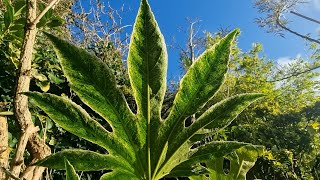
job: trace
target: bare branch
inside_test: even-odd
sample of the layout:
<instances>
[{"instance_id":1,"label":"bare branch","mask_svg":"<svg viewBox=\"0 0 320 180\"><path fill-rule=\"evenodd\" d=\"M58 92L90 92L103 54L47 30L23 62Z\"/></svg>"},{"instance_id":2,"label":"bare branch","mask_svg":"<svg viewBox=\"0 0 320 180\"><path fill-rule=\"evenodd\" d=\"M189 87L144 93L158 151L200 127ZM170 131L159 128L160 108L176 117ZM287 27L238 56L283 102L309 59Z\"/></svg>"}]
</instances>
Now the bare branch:
<instances>
[{"instance_id":1,"label":"bare branch","mask_svg":"<svg viewBox=\"0 0 320 180\"><path fill-rule=\"evenodd\" d=\"M296 12L292 11L289 12L298 16L308 20L312 22L314 22L318 24L320 24L320 21L317 20L306 16Z\"/></svg>"},{"instance_id":2,"label":"bare branch","mask_svg":"<svg viewBox=\"0 0 320 180\"><path fill-rule=\"evenodd\" d=\"M290 74L290 75L274 80L266 81L269 82L276 82L288 79L292 77L295 77L305 73L310 72L319 68L320 68L320 66L316 66L305 70Z\"/></svg>"},{"instance_id":3,"label":"bare branch","mask_svg":"<svg viewBox=\"0 0 320 180\"><path fill-rule=\"evenodd\" d=\"M303 35L297 32L292 30L281 23L280 20L277 20L277 24L283 29L297 36L307 40L311 42L313 42L319 44L320 44L320 41L309 37L305 35Z\"/></svg>"},{"instance_id":4,"label":"bare branch","mask_svg":"<svg viewBox=\"0 0 320 180\"><path fill-rule=\"evenodd\" d=\"M270 33L275 33L281 36L281 37L285 37L282 31L286 31L290 33L314 43L320 44L320 41L316 39L309 37L291 29L287 25L289 21L285 18L284 14L287 13L291 13L298 16L310 21L313 22L320 24L320 21L314 19L301 14L294 11L297 5L305 3L308 3L308 1L302 0L282 0L278 1L260 0L256 0L255 5L259 12L264 13L267 15L263 18L257 18L256 21L261 27L266 27L268 28L267 32Z\"/></svg>"}]
</instances>

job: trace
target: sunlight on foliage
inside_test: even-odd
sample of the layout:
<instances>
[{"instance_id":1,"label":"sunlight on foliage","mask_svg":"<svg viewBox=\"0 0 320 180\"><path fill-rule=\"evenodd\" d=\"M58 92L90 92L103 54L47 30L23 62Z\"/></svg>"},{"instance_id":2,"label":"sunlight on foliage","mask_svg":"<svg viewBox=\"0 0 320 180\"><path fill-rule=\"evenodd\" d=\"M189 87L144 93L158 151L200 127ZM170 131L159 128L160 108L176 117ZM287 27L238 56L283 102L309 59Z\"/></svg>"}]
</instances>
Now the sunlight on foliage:
<instances>
[{"instance_id":1,"label":"sunlight on foliage","mask_svg":"<svg viewBox=\"0 0 320 180\"><path fill-rule=\"evenodd\" d=\"M25 94L53 120L61 127L70 132L107 150L108 154L100 154L92 151L76 150L65 150L52 155L40 161L36 165L57 169L67 169L71 179L75 178L73 167L77 171L112 170L102 176L101 179L159 179L165 177L183 177L210 174L210 163L225 157L236 157L240 161L249 161L254 164L257 155L242 155L242 148L249 148L254 146L246 143L227 141L210 141L202 144L203 139L210 134L215 133L229 125L241 112L253 102L264 95L257 93L248 93L231 96L213 105L203 112L194 123L187 127L184 122L188 117L197 112L219 91L228 70L229 57L232 45L239 32L237 28L202 54L189 69L181 81L179 89L167 118L161 118L161 109L166 90L167 58L167 52L165 42L147 0L142 0L132 34L128 58L128 70L131 85L137 106L137 113L133 113L117 85L112 71L99 59L86 51L75 46L52 35L47 34L48 38L52 41L63 70L71 88L86 105L108 122L110 128L103 126L96 121L81 107L67 98L47 93L29 92ZM246 172L249 167L238 167ZM208 163L207 168L199 163Z\"/></svg>"}]
</instances>

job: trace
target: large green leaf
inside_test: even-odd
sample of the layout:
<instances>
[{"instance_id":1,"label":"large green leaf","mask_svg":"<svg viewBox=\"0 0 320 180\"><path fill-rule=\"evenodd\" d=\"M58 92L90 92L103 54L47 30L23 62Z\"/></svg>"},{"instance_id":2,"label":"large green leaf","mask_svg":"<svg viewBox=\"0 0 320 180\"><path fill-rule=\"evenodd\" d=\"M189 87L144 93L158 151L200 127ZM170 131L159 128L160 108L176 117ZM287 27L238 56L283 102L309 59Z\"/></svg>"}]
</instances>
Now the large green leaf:
<instances>
[{"instance_id":1,"label":"large green leaf","mask_svg":"<svg viewBox=\"0 0 320 180\"><path fill-rule=\"evenodd\" d=\"M263 152L263 146L258 146L248 145L240 148L235 151L232 156L223 157L219 158L214 161L210 160L204 161L202 162L205 162L209 172L208 172L206 176L205 175L199 176L193 176L189 178L192 180L217 180L215 179L224 180L236 179L239 180L246 180L246 175L247 173L254 165L258 156L260 156ZM223 169L223 162L225 158L230 160L230 168L228 173L226 174Z\"/></svg>"},{"instance_id":2,"label":"large green leaf","mask_svg":"<svg viewBox=\"0 0 320 180\"><path fill-rule=\"evenodd\" d=\"M137 106L137 114L132 113L122 93L117 87L114 77L107 65L94 56L75 46L52 35L47 35L53 44L64 73L71 87L85 104L107 121L112 129L111 133L91 118L85 110L68 99L48 94L32 93L26 93L45 113L63 128L76 135L99 145L109 151L108 156L86 151L65 151L49 156L37 164L57 169L65 168L63 158L67 158L76 170L110 170L110 172L102 176L101 179L159 179L183 173L187 175L198 175L211 172L209 168L199 165L207 160L214 160L236 151L246 144L230 142L213 142L202 145L198 143L206 136L219 130L230 124L235 117L245 108L261 96L260 94L248 94L238 95L215 104L204 113L190 127L185 127L184 122L186 118L195 113L219 90L227 71L230 52L234 39L239 34L239 30L234 30L213 47L204 52L189 69L181 83L169 115L166 120L161 120L161 110L166 88L167 54L164 40L147 0L141 0L141 4L132 34L128 58L128 68L130 80ZM90 167L93 162L98 164ZM84 158L88 157L89 161Z\"/></svg>"},{"instance_id":3,"label":"large green leaf","mask_svg":"<svg viewBox=\"0 0 320 180\"><path fill-rule=\"evenodd\" d=\"M189 175L197 175L205 173L208 173L208 171L204 171L202 166L199 164L206 162L215 160L225 156L237 150L242 147L246 146L249 144L239 142L225 141L219 142L221 141L215 141L201 146L195 149L192 149L189 153L189 159L181 163L172 170L168 176L179 177L185 177ZM187 173L185 174L182 173Z\"/></svg>"},{"instance_id":4,"label":"large green leaf","mask_svg":"<svg viewBox=\"0 0 320 180\"><path fill-rule=\"evenodd\" d=\"M123 95L117 87L114 76L106 64L93 55L75 46L52 35L46 34L53 43L56 52L62 66L63 71L71 87L85 104L87 104L90 108L96 112L108 122L112 129L112 133L116 137L111 141L120 141L124 148L115 150L122 154L128 154L127 160L135 164L135 166L140 167L140 171L143 172L142 163L138 156L142 153L134 153L137 152L143 152L142 149L145 145L145 132L137 119L131 111L128 106ZM116 146L109 148L117 149L117 142Z\"/></svg>"},{"instance_id":5,"label":"large green leaf","mask_svg":"<svg viewBox=\"0 0 320 180\"><path fill-rule=\"evenodd\" d=\"M171 132L175 132L174 130L181 128L183 121L189 116L193 114L199 110L218 90L223 82L226 72L227 74L229 58L232 45L235 38L239 33L238 28L229 34L218 43L211 48L205 51L193 64L189 69L186 74L182 79L180 83L179 89L175 98L172 109L166 121L167 127L170 128Z\"/></svg>"},{"instance_id":6,"label":"large green leaf","mask_svg":"<svg viewBox=\"0 0 320 180\"><path fill-rule=\"evenodd\" d=\"M128 68L130 80L138 109L137 116L142 123L147 135L146 137L147 147L145 154L142 154L142 158L149 160L145 166L149 168L147 170L149 178L151 178L151 172L156 165L153 160L158 157L152 155L155 148L153 144L157 143L155 139L150 139L153 137L157 137L156 133L161 120L161 108L166 88L167 58L167 54L166 47L163 36L161 33L153 14L147 1L146 0L142 0L141 4L135 23L131 39L128 58Z\"/></svg>"},{"instance_id":7,"label":"large green leaf","mask_svg":"<svg viewBox=\"0 0 320 180\"><path fill-rule=\"evenodd\" d=\"M75 170L68 160L66 159L65 160L66 177L66 180L80 180L80 179Z\"/></svg>"},{"instance_id":8,"label":"large green leaf","mask_svg":"<svg viewBox=\"0 0 320 180\"><path fill-rule=\"evenodd\" d=\"M185 76L181 80L179 89L176 96L174 101L173 106L169 115L165 122L165 124L159 132L165 132L161 135L165 136L160 140L165 140L164 142L160 142L157 148L159 152L156 152L157 156L164 155L163 148L167 142L167 138L168 140L173 142L176 137L176 135L184 129L184 120L189 116L193 114L201 107L214 95L221 85L227 71L228 67L227 67L229 59L231 46L233 41L239 32L239 30L235 30L228 35L213 47L205 51L195 62L189 69ZM172 149L175 151L178 149Z\"/></svg>"},{"instance_id":9,"label":"large green leaf","mask_svg":"<svg viewBox=\"0 0 320 180\"><path fill-rule=\"evenodd\" d=\"M148 3L146 0L142 0L141 5L136 20L131 38L128 59L128 69L130 77L130 80L138 108L138 115L140 115L146 120L150 121L151 117L155 120L160 120L160 116L162 103L166 89L167 56L166 46L162 35Z\"/></svg>"}]
</instances>

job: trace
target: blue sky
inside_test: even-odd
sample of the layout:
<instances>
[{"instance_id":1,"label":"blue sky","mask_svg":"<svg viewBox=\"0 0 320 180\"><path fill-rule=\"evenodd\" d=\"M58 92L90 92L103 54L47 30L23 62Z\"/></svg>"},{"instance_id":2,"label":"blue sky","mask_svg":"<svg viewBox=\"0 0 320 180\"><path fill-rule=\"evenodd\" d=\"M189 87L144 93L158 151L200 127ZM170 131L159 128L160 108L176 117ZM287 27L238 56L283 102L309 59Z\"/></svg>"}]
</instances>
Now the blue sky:
<instances>
[{"instance_id":1,"label":"blue sky","mask_svg":"<svg viewBox=\"0 0 320 180\"><path fill-rule=\"evenodd\" d=\"M182 45L185 44L186 36L183 32L179 32L178 28L187 25L186 18L196 18L202 20L201 25L201 29L211 32L215 32L221 27L226 27L229 29L240 28L242 33L239 39L239 47L244 51L249 50L252 44L258 42L263 44L264 50L260 55L281 63L290 61L290 58L294 58L298 56L304 57L308 55L308 48L305 44L305 41L293 35L286 33L284 38L271 34L266 33L265 29L260 28L254 21L255 18L261 16L253 6L254 0L203 0L199 1L193 0L148 0L155 15L161 30L165 37L167 44L171 43L173 37L175 37L176 41ZM139 5L139 0L119 0L110 2L111 6L117 8L124 4L125 8L132 9L123 15L123 24L132 25L134 21ZM288 15L292 23L290 27L304 33L311 33L315 38L320 27L320 25L315 24L294 16ZM179 69L178 51L168 48L169 58L168 78L178 80L181 73ZM320 0L310 0L311 2L305 5L297 7L296 11L316 19L320 19ZM127 31L131 32L132 27L128 27Z\"/></svg>"}]
</instances>

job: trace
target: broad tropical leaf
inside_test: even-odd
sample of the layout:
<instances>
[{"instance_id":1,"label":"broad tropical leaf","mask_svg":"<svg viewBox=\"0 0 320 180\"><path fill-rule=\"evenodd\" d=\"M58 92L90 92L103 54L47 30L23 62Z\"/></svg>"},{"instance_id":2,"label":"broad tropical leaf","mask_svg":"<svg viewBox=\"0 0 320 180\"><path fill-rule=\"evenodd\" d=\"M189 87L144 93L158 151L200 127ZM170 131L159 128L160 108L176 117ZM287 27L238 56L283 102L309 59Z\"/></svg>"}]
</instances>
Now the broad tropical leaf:
<instances>
[{"instance_id":1,"label":"broad tropical leaf","mask_svg":"<svg viewBox=\"0 0 320 180\"><path fill-rule=\"evenodd\" d=\"M50 94L32 92L24 93L54 121L66 130L80 137L96 144L106 149L109 154L101 154L89 151L79 150L69 150L56 153L38 162L37 165L57 169L69 169L72 175L72 164L75 170L110 170L110 172L103 175L101 179L139 179L153 180L165 177L192 176L210 173L212 169L199 165L209 160L214 162L231 154L248 145L244 143L234 142L212 142L204 144L199 143L205 137L226 127L247 107L262 96L261 94L243 94L232 97L215 104L206 111L189 127L185 127L184 122L187 117L195 113L206 104L209 99L217 93L227 72L230 52L234 40L239 33L238 29L234 30L214 46L203 53L189 69L182 81L169 116L165 119L161 119L161 111L166 89L167 55L165 42L147 0L142 0L133 30L128 58L128 68L130 80L137 107L137 114L132 113L121 91L118 89L110 69L101 61L90 53L52 35L48 34L60 61L64 73L71 87L84 103L108 122L112 130L108 131L91 117L84 109L69 99ZM65 157L69 161L66 168Z\"/></svg>"},{"instance_id":2,"label":"broad tropical leaf","mask_svg":"<svg viewBox=\"0 0 320 180\"><path fill-rule=\"evenodd\" d=\"M239 180L246 180L246 175L247 173L254 165L258 156L260 156L263 152L263 146L258 146L248 145L242 147L238 149L229 156L222 157L217 159L214 161L210 160L204 161L206 164L207 169L208 167L208 171L207 175L195 176L190 177L191 180L217 180L215 179L224 180L236 179ZM225 158L229 160L230 162L230 168L228 173L226 174L223 169L223 163Z\"/></svg>"}]
</instances>

